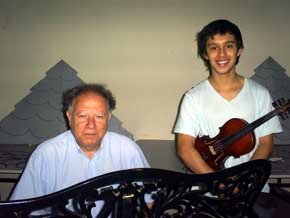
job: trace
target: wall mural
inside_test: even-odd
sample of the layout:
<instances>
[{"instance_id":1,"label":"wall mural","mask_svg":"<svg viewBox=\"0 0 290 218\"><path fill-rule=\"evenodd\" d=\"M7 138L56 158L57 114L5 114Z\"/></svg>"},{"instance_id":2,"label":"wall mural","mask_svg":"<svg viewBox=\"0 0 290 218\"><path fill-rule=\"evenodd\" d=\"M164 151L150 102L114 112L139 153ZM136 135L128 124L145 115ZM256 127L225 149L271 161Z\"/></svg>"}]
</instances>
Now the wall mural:
<instances>
[{"instance_id":1,"label":"wall mural","mask_svg":"<svg viewBox=\"0 0 290 218\"><path fill-rule=\"evenodd\" d=\"M284 98L287 102L290 98L290 79L286 73L285 69L271 57L269 57L255 69L255 73L252 78L264 86L269 90L273 100L275 101ZM274 138L274 144L285 144L290 145L290 119L283 120L280 116L279 118L283 127L283 132L275 135ZM289 111L288 114L289 116Z\"/></svg>"},{"instance_id":2,"label":"wall mural","mask_svg":"<svg viewBox=\"0 0 290 218\"><path fill-rule=\"evenodd\" d=\"M30 94L25 97L15 105L15 109L0 121L0 170L9 173L20 173L24 166L28 157L36 145L47 139L57 135L66 130L66 124L61 109L61 96L63 91L76 85L84 83L81 79L76 76L77 72L66 63L61 61L46 72L46 77L39 81L36 85L31 88ZM274 100L281 98L289 99L290 95L290 79L285 73L285 69L278 64L273 58L269 57L255 69L255 74L251 77L269 89L273 99ZM290 145L290 119L280 120L283 127L283 133L277 134L274 139L276 144ZM122 123L113 115L109 125L110 130L133 138L132 134L122 127ZM288 154L290 150L284 145L285 149L282 153L284 155Z\"/></svg>"},{"instance_id":3,"label":"wall mural","mask_svg":"<svg viewBox=\"0 0 290 218\"><path fill-rule=\"evenodd\" d=\"M62 60L46 72L46 76L30 89L31 90L30 94L25 97L15 105L15 109L0 121L0 144L10 145L13 144L21 144L36 145L67 130L67 126L62 111L62 105L61 103L62 93L66 90L80 84L85 84L81 79L76 76L77 72ZM109 130L125 135L133 139L133 135L121 126L122 124L120 120L113 115L109 124Z\"/></svg>"}]
</instances>

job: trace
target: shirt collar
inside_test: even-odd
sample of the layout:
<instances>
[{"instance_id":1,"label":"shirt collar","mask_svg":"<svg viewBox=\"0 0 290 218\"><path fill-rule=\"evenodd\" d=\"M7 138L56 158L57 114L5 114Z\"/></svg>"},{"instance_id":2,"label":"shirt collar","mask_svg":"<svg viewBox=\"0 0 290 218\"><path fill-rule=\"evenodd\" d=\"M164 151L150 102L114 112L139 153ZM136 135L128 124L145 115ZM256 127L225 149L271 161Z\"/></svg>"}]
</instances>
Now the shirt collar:
<instances>
[{"instance_id":1,"label":"shirt collar","mask_svg":"<svg viewBox=\"0 0 290 218\"><path fill-rule=\"evenodd\" d=\"M72 130L69 130L71 139L70 141L74 142L72 143L73 145L79 152L84 153L77 142L72 132L70 131ZM100 151L103 150L105 142L107 139L106 140L107 133L106 133L101 142L101 144L99 148L95 153L94 155Z\"/></svg>"}]
</instances>

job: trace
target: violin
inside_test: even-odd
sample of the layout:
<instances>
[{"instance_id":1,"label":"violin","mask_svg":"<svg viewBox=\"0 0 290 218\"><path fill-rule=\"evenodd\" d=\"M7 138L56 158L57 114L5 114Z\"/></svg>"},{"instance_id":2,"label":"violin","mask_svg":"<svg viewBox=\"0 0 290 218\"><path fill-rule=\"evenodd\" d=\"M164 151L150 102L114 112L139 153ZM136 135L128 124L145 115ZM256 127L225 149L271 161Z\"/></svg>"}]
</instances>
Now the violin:
<instances>
[{"instance_id":1,"label":"violin","mask_svg":"<svg viewBox=\"0 0 290 218\"><path fill-rule=\"evenodd\" d=\"M288 118L288 114L290 106L290 99L286 102L283 98L272 104L275 108L274 110L270 112L258 119L249 124L244 119L234 118L229 120L221 127L219 133L213 139L208 136L197 137L194 146L201 156L213 170L218 170L224 168L224 164L227 158L231 156L237 158L241 156L250 152L255 146L256 140L254 130L256 128L276 115L280 115L284 119Z\"/></svg>"}]
</instances>

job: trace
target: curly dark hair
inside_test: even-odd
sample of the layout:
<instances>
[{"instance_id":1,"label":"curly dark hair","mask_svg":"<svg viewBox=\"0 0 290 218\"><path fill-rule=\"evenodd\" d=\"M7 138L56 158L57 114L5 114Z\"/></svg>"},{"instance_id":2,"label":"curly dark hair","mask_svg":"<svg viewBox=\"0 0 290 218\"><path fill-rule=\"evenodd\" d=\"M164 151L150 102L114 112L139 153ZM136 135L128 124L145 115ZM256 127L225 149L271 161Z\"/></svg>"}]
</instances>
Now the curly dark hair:
<instances>
[{"instance_id":1,"label":"curly dark hair","mask_svg":"<svg viewBox=\"0 0 290 218\"><path fill-rule=\"evenodd\" d=\"M198 33L196 37L198 50L197 52L199 57L201 57L209 72L211 72L211 67L209 62L204 56L206 53L206 43L209 38L213 38L215 34L223 34L221 35L228 33L233 34L237 42L237 48L239 49L244 48L244 46L242 36L238 26L231 22L227 20L219 19L221 20L215 20L211 22L207 25ZM239 56L235 64L237 65L239 61Z\"/></svg>"},{"instance_id":2,"label":"curly dark hair","mask_svg":"<svg viewBox=\"0 0 290 218\"><path fill-rule=\"evenodd\" d=\"M109 109L111 111L113 111L115 109L116 103L115 97L112 95L111 91L104 86L105 85L97 84L81 84L83 85L79 85L68 90L63 93L62 98L63 112L65 113L72 105L74 101L79 95L90 92L95 93L105 98L108 103Z\"/></svg>"}]
</instances>

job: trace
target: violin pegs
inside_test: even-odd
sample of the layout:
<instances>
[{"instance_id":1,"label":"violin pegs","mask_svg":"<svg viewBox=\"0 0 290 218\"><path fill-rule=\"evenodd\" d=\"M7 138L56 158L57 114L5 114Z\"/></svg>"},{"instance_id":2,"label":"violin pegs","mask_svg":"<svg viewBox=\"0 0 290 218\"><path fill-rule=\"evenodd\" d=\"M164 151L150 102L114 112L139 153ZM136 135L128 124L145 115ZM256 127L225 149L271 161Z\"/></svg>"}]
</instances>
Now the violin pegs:
<instances>
[{"instance_id":1,"label":"violin pegs","mask_svg":"<svg viewBox=\"0 0 290 218\"><path fill-rule=\"evenodd\" d=\"M284 114L281 114L281 117L284 121L286 118Z\"/></svg>"},{"instance_id":2,"label":"violin pegs","mask_svg":"<svg viewBox=\"0 0 290 218\"><path fill-rule=\"evenodd\" d=\"M285 113L284 114L284 118L287 119L289 118L289 113L287 112Z\"/></svg>"},{"instance_id":3,"label":"violin pegs","mask_svg":"<svg viewBox=\"0 0 290 218\"><path fill-rule=\"evenodd\" d=\"M286 102L284 98L282 96L281 100L284 105Z\"/></svg>"}]
</instances>

